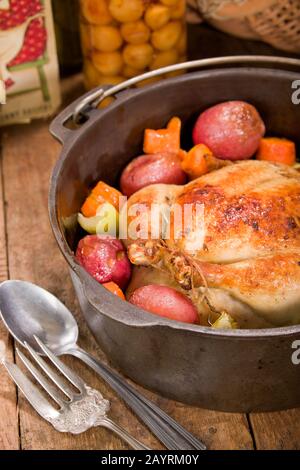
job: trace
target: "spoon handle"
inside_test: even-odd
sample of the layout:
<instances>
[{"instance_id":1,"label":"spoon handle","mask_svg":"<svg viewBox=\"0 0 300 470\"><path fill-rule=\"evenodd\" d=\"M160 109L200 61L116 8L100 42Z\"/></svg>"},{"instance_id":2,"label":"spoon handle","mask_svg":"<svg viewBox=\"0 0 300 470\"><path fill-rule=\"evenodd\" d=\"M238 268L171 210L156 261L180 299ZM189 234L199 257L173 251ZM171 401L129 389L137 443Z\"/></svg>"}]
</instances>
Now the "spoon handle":
<instances>
[{"instance_id":1,"label":"spoon handle","mask_svg":"<svg viewBox=\"0 0 300 470\"><path fill-rule=\"evenodd\" d=\"M111 387L127 404L165 446L169 450L205 450L206 446L195 437L150 400L149 400L128 383L116 372L82 349L78 347L67 351L64 354L72 355L80 359L89 366L108 383Z\"/></svg>"}]
</instances>

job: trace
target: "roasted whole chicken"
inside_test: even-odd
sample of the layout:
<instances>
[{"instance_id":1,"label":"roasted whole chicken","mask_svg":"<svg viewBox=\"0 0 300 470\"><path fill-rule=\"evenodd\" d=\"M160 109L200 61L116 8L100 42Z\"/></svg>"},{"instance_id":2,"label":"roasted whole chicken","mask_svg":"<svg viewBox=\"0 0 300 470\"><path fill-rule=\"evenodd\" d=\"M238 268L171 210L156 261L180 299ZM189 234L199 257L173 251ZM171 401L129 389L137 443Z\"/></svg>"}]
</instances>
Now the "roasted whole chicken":
<instances>
[{"instance_id":1,"label":"roasted whole chicken","mask_svg":"<svg viewBox=\"0 0 300 470\"><path fill-rule=\"evenodd\" d=\"M183 186L164 184L155 184L142 189L131 196L128 201L128 229L135 219L130 213L132 206L139 205L139 215L147 215L154 203L164 208L156 228L159 224L159 236L154 236L150 226L146 235L128 238L127 243L129 259L135 266L129 292L140 286L151 283L163 284L175 287L189 296L197 307L201 325L211 325L223 312L227 313L236 321L239 328L257 328L288 325L300 323L300 175L293 167L262 161L248 160L229 165L200 177ZM183 208L186 204L202 208L202 218L191 224L180 233L176 232L174 212L166 210L175 204Z\"/></svg>"}]
</instances>

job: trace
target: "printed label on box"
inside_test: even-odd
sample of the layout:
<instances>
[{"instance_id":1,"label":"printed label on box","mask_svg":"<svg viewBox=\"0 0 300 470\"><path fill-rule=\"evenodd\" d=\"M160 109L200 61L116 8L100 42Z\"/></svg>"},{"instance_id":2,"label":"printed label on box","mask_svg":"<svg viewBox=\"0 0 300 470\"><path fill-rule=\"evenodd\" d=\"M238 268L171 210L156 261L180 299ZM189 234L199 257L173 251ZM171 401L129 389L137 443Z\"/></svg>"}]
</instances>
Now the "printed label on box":
<instances>
[{"instance_id":1,"label":"printed label on box","mask_svg":"<svg viewBox=\"0 0 300 470\"><path fill-rule=\"evenodd\" d=\"M49 116L60 105L60 97L58 75L58 68L53 23L50 0L0 0L0 76L5 86L7 104L0 109L0 125L22 122L28 122L33 118Z\"/></svg>"}]
</instances>

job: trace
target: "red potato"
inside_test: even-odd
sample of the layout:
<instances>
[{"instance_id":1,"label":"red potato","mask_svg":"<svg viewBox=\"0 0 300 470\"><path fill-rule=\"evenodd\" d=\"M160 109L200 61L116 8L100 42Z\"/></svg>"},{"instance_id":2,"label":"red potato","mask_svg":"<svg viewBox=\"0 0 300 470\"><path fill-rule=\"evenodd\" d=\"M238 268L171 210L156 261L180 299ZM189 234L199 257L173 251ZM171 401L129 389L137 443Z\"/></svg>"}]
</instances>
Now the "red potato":
<instances>
[{"instance_id":1,"label":"red potato","mask_svg":"<svg viewBox=\"0 0 300 470\"><path fill-rule=\"evenodd\" d=\"M123 245L121 241L110 236L92 235L88 235L79 241L76 252L76 259L86 270L96 280L101 284L111 282L116 283L121 289L125 289L129 281L131 274L131 266Z\"/></svg>"},{"instance_id":2,"label":"red potato","mask_svg":"<svg viewBox=\"0 0 300 470\"><path fill-rule=\"evenodd\" d=\"M228 101L209 108L199 115L193 130L193 140L195 145L202 143L208 146L214 156L222 159L237 160L241 160L250 158L254 155L258 148L260 140L265 135L265 126L258 112L254 106L242 101Z\"/></svg>"},{"instance_id":3,"label":"red potato","mask_svg":"<svg viewBox=\"0 0 300 470\"><path fill-rule=\"evenodd\" d=\"M188 298L176 290L167 286L151 284L139 288L134 291L129 298L129 302L137 306L154 314L174 320L189 323L198 323L198 313L196 308Z\"/></svg>"},{"instance_id":4,"label":"red potato","mask_svg":"<svg viewBox=\"0 0 300 470\"><path fill-rule=\"evenodd\" d=\"M177 155L169 153L160 153L156 154L148 154L139 156L131 161L124 170L121 176L120 183L121 190L123 194L129 197L138 190L150 185L159 183L172 184L176 184L180 185L186 183L186 176L181 167L181 161Z\"/></svg>"}]
</instances>

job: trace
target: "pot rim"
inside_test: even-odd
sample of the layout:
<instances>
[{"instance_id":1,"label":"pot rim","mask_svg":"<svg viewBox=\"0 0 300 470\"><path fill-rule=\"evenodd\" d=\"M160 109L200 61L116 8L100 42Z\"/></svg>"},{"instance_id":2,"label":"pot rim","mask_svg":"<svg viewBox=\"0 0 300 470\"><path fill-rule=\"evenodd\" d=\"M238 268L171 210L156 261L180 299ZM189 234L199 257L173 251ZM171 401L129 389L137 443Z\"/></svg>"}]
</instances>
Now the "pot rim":
<instances>
[{"instance_id":1,"label":"pot rim","mask_svg":"<svg viewBox=\"0 0 300 470\"><path fill-rule=\"evenodd\" d=\"M55 165L51 176L50 183L48 204L49 216L52 230L61 252L67 261L70 268L79 278L88 301L97 311L123 324L138 327L156 327L161 326L177 330L184 330L194 334L198 334L223 339L264 339L270 337L282 337L300 335L300 325L255 329L219 330L204 326L184 323L158 316L137 307L116 297L90 276L77 262L74 255L61 231L57 215L57 184L61 170L71 148L75 146L84 131L96 123L113 109L138 95L159 87L163 88L170 83L177 82L201 75L231 73L236 69L245 74L254 69L257 74L257 68L252 65L243 69L232 67L228 68L199 71L176 77L166 79L143 88L123 92L118 99L107 108L100 110L91 110L90 119L81 126L80 132L65 130L61 131L60 137L54 129L54 123L60 120L62 125L71 114L81 101L82 97L66 108L52 123L50 129L54 136L60 140L63 145L60 155ZM260 71L276 73L291 73L300 76L295 73L280 69L258 67ZM87 96L93 92L89 92L83 96ZM73 138L69 139L72 132ZM100 294L95 296L95 291ZM101 298L101 306L99 300Z\"/></svg>"}]
</instances>

